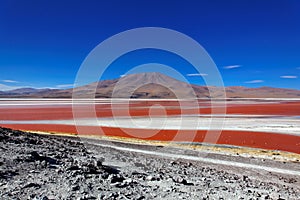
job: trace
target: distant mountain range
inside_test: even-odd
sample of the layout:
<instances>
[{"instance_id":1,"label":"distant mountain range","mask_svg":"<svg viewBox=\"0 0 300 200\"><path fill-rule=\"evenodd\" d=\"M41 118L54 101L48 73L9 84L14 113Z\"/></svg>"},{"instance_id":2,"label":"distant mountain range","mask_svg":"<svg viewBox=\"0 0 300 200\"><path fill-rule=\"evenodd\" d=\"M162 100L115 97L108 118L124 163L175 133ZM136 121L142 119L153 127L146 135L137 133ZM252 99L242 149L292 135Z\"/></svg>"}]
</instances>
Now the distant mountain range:
<instances>
[{"instance_id":1,"label":"distant mountain range","mask_svg":"<svg viewBox=\"0 0 300 200\"><path fill-rule=\"evenodd\" d=\"M7 91L0 91L0 98L71 98L74 91L77 97L81 97L112 98L110 97L119 98L156 98L160 99L175 98L193 98L196 96L200 98L223 97L222 88L211 86L207 86L191 85L162 74L160 73L153 72L149 73L131 74L118 79L96 82L72 89L45 89L23 88ZM227 98L300 98L300 90L285 89L268 87L252 88L234 86L225 88Z\"/></svg>"}]
</instances>

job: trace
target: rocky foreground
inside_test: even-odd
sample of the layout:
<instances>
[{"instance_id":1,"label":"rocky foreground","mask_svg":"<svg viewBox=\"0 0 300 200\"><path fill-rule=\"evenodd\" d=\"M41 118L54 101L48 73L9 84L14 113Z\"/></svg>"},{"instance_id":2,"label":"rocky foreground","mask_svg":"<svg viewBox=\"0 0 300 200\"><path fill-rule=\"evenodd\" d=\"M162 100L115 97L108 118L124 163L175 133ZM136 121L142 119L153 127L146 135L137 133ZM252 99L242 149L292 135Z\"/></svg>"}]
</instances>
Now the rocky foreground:
<instances>
[{"instance_id":1,"label":"rocky foreground","mask_svg":"<svg viewBox=\"0 0 300 200\"><path fill-rule=\"evenodd\" d=\"M230 167L216 166L198 162L192 162L185 160L173 160L156 156L144 155L140 153L122 151L107 147L100 147L96 146L87 148L77 137L65 137L50 135L39 135L0 128L0 199L38 199L42 200L53 199L170 199L300 199L300 181L299 177Z\"/></svg>"}]
</instances>

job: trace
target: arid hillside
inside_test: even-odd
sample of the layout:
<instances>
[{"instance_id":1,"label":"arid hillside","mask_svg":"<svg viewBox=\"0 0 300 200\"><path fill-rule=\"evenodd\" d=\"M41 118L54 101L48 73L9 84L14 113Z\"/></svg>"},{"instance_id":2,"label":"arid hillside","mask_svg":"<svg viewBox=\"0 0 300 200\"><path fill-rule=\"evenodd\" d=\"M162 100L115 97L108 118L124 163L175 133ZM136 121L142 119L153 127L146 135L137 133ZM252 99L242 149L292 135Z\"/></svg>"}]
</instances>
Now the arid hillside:
<instances>
[{"instance_id":1,"label":"arid hillside","mask_svg":"<svg viewBox=\"0 0 300 200\"><path fill-rule=\"evenodd\" d=\"M149 73L130 74L118 79L100 81L72 89L45 89L23 88L7 91L0 91L0 97L5 98L21 97L36 98L71 98L72 96L82 98L130 98L156 98L160 99L179 98L224 98L224 91L226 91L226 97L229 98L300 98L300 91L296 90L280 88L265 87L255 88L251 88L235 86L223 88L219 87L194 85L186 83L160 73L153 72Z\"/></svg>"}]
</instances>

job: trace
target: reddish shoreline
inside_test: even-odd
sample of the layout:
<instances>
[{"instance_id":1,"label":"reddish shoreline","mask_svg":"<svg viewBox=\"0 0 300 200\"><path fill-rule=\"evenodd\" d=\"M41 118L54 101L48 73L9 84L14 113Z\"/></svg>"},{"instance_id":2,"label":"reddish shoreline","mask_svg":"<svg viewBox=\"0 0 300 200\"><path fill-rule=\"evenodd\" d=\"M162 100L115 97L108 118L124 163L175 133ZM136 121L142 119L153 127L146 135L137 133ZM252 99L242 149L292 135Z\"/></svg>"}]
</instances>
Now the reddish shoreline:
<instances>
[{"instance_id":1,"label":"reddish shoreline","mask_svg":"<svg viewBox=\"0 0 300 200\"><path fill-rule=\"evenodd\" d=\"M231 131L225 130L221 132L219 139L215 143L220 144L249 147L273 150L279 150L291 152L300 154L300 137L298 136L282 134L270 133L262 132L240 131ZM141 129L136 129L103 127L83 126L79 126L81 135L82 134L104 136L115 136L131 138L135 138L142 139L141 137L134 137L125 133L124 130L135 134L133 135L138 135L142 133L146 135L151 134L153 130ZM77 134L76 126L72 125L65 125L23 124L4 124L0 126L8 128L25 130L32 131L56 132L65 133ZM181 130L183 131L171 130L158 130L157 129L158 133L146 139L149 140L172 141L190 141L190 139L186 137L192 135L196 131ZM196 142L203 142L206 135L207 131L201 130L197 131L193 141Z\"/></svg>"}]
</instances>

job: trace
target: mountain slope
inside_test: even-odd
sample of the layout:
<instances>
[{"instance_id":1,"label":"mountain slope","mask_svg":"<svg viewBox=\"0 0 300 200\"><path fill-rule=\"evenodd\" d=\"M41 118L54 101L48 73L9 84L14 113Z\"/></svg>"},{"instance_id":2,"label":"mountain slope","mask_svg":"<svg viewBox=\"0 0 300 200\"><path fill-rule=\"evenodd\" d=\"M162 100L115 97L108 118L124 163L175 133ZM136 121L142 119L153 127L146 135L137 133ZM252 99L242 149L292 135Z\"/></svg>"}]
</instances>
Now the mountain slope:
<instances>
[{"instance_id":1,"label":"mountain slope","mask_svg":"<svg viewBox=\"0 0 300 200\"><path fill-rule=\"evenodd\" d=\"M186 83L177 80L168 76L158 73L152 72L154 73L149 73L133 74L122 77L116 84L114 88L112 93L113 97L122 97L127 98L131 97L138 98L144 97L157 98L191 98L195 97L194 91L190 85Z\"/></svg>"},{"instance_id":2,"label":"mountain slope","mask_svg":"<svg viewBox=\"0 0 300 200\"><path fill-rule=\"evenodd\" d=\"M194 93L193 88L188 84L177 80L168 76L158 73L152 72L154 73L149 73L131 74L118 79L102 81L98 83L94 83L80 87L74 89L75 96L85 98L94 96L97 98L108 98L112 97L115 98L157 98L161 99L166 98L193 98L197 95Z\"/></svg>"},{"instance_id":3,"label":"mountain slope","mask_svg":"<svg viewBox=\"0 0 300 200\"><path fill-rule=\"evenodd\" d=\"M160 73L154 72L150 73L130 74L118 79L101 81L82 86L72 89L66 89L62 90L56 89L44 89L24 88L8 91L0 91L0 97L5 98L21 97L40 98L71 98L74 93L74 97L83 98L131 98L156 98L160 99L179 98L203 98L218 97L223 98L222 94L223 89L218 87L193 85L180 81ZM287 89L267 87L255 88L250 88L233 86L225 88L227 98L300 98L300 91L298 90Z\"/></svg>"}]
</instances>

